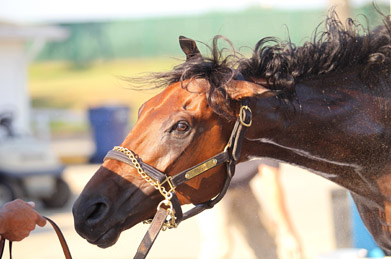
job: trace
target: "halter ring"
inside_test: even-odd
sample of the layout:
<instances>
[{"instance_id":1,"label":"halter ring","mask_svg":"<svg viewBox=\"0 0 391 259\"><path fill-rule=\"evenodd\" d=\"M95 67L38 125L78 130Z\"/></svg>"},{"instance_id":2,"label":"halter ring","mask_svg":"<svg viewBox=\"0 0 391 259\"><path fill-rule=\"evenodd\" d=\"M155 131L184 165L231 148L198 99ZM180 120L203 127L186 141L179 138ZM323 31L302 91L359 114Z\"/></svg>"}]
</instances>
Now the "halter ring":
<instances>
[{"instance_id":1,"label":"halter ring","mask_svg":"<svg viewBox=\"0 0 391 259\"><path fill-rule=\"evenodd\" d=\"M251 116L252 112L248 105L242 105L240 108L239 116L240 122L243 126L248 127L250 127L252 124L252 118ZM246 112L245 110L249 111L250 115L249 118L249 122L246 122Z\"/></svg>"}]
</instances>

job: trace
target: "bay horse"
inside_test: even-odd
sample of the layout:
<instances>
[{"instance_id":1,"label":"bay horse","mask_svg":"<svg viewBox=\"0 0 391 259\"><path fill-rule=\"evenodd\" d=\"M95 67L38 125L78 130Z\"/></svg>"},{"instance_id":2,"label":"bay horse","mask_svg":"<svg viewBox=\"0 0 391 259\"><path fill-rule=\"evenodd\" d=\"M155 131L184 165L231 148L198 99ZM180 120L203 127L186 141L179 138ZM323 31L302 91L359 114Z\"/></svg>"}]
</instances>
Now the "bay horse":
<instances>
[{"instance_id":1,"label":"bay horse","mask_svg":"<svg viewBox=\"0 0 391 259\"><path fill-rule=\"evenodd\" d=\"M298 46L289 41L283 42L273 38L263 38L256 44L252 57L246 58L238 54L224 55L218 46L220 37L215 37L211 48L211 57L203 57L198 49L195 41L180 36L180 45L186 56L186 61L167 73L152 74L158 88L164 84L164 89L140 107L137 123L120 146L115 148L117 156L109 155L93 177L89 181L73 206L75 228L80 235L88 241L101 247L108 247L114 244L122 231L152 217L161 202L169 200L174 192L180 204L204 204L224 190L228 176L226 167L212 159L229 149L232 136L238 117L247 130L240 139L241 152L234 162L242 162L257 157L267 157L305 168L350 190L365 225L387 254L391 253L391 92L390 78L391 58L391 18L384 16L383 24L371 32L350 18L344 26L332 12L325 21L325 31L314 34L312 40ZM172 183L177 176L190 171L212 160L216 163L177 185ZM158 175L162 174L168 178L160 182L145 174L148 168ZM242 118L243 110L251 112L252 122ZM164 193L157 185L170 190Z\"/></svg>"}]
</instances>

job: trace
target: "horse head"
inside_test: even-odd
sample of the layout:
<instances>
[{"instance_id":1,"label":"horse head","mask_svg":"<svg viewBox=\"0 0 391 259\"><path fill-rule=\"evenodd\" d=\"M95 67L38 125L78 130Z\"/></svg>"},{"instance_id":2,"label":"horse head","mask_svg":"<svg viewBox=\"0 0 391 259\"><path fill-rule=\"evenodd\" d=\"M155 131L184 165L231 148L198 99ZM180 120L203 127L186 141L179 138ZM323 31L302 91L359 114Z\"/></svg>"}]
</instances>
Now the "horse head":
<instances>
[{"instance_id":1,"label":"horse head","mask_svg":"<svg viewBox=\"0 0 391 259\"><path fill-rule=\"evenodd\" d=\"M218 99L218 95L211 97L209 80L200 78L193 78L173 83L166 87L163 91L146 102L140 107L138 120L134 127L121 145L132 153L136 158L169 176L174 176L184 170L200 163L221 152L226 146L234 124L231 120L219 115L211 106L211 98ZM89 181L73 206L74 221L77 232L88 241L101 247L107 247L114 244L122 231L131 227L153 216L159 203L163 200L163 196L145 178L140 171L123 162L113 159L107 159ZM223 187L226 176L226 167L222 164L176 187L175 192L181 204L197 204L210 200L218 194ZM239 100L252 96L262 94L268 90L252 83L235 80L231 80L226 84L231 84L231 90L225 89L226 98L219 98L233 107L232 115L237 116L239 109ZM184 37L180 37L180 44L187 57L186 63L202 59L201 55L194 41Z\"/></svg>"},{"instance_id":2,"label":"horse head","mask_svg":"<svg viewBox=\"0 0 391 259\"><path fill-rule=\"evenodd\" d=\"M172 183L185 172L198 168L213 157L232 148L231 141L239 121L243 127L249 124L244 120L237 120L252 107L255 125L246 132L241 157L232 151L228 156L237 162L244 161L251 156L268 157L304 167L350 190L365 224L381 247L391 254L391 197L391 191L388 184L390 179L390 104L391 24L389 18L384 16L384 26L372 32L367 31L361 36L362 28L366 27L349 20L349 26L342 26L333 13L326 21L326 33L314 33L314 39L298 48L289 41L284 43L271 38L260 39L251 58L236 59L237 63L230 63L229 56L223 59L217 47L217 38L213 41L212 58L203 58L194 41L181 36L180 45L186 56L186 61L169 72L158 74L154 79L161 79L167 88L141 106L137 123L122 144L114 149L116 156L108 154L103 164L87 184L74 205L73 210L76 231L90 242L105 248L115 243L121 232L161 211L161 204L168 206L172 192L176 204L203 203L224 192L231 174L222 163L217 163L200 174L196 173L178 185ZM164 176L165 181L157 181L147 174L143 167ZM168 194L161 188L162 184L169 190ZM278 44L269 46L270 41Z\"/></svg>"}]
</instances>

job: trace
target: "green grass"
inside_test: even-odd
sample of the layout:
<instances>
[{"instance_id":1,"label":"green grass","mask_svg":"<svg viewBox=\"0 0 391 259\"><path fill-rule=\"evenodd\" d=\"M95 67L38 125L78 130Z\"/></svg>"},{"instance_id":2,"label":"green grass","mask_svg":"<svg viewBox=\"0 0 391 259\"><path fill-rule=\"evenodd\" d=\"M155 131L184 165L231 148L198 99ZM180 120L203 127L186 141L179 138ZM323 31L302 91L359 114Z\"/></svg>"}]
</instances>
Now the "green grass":
<instances>
[{"instance_id":1,"label":"green grass","mask_svg":"<svg viewBox=\"0 0 391 259\"><path fill-rule=\"evenodd\" d=\"M33 107L40 108L58 108L84 110L90 107L98 106L108 104L118 104L130 106L132 119L134 121L137 116L137 111L139 106L158 92L156 91L136 91L128 89L129 83L119 78L123 76L128 77L134 77L142 75L143 73L169 71L175 65L182 61L174 59L168 59L160 58L158 59L143 59L121 60L102 62L97 62L86 68L80 69L76 69L67 63L61 62L55 62L35 63L31 65L29 72L29 90Z\"/></svg>"}]
</instances>

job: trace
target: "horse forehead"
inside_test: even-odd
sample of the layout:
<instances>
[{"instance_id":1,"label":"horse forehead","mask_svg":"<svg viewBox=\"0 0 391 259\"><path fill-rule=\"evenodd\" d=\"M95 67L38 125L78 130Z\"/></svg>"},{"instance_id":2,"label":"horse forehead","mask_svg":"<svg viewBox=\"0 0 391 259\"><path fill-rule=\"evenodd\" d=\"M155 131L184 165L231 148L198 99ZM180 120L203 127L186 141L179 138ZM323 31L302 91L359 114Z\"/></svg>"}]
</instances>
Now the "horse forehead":
<instances>
[{"instance_id":1,"label":"horse forehead","mask_svg":"<svg viewBox=\"0 0 391 259\"><path fill-rule=\"evenodd\" d=\"M182 88L182 84L179 82L172 84L169 86L159 94L151 99L146 106L155 108L157 107L168 108L168 110L172 110L179 109L190 106L197 107L202 107L207 106L207 102L205 90L205 85L204 80L196 80L189 82L183 82L183 84L187 86Z\"/></svg>"}]
</instances>

